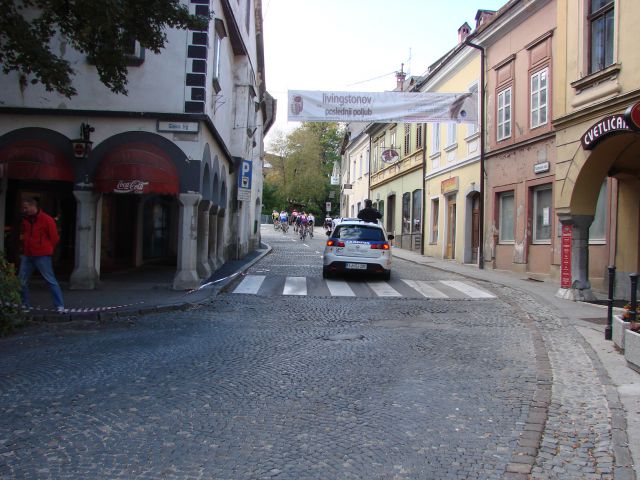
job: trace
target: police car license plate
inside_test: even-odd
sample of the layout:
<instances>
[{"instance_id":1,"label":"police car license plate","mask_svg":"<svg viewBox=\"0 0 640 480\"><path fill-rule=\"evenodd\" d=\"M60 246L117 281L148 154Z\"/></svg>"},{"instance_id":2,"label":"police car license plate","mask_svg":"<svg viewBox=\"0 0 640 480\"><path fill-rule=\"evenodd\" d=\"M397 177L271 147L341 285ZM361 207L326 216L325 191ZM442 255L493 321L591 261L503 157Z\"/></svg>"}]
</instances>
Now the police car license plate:
<instances>
[{"instance_id":1,"label":"police car license plate","mask_svg":"<svg viewBox=\"0 0 640 480\"><path fill-rule=\"evenodd\" d=\"M345 268L348 269L352 269L365 270L367 269L367 265L366 264L356 263L346 263Z\"/></svg>"}]
</instances>

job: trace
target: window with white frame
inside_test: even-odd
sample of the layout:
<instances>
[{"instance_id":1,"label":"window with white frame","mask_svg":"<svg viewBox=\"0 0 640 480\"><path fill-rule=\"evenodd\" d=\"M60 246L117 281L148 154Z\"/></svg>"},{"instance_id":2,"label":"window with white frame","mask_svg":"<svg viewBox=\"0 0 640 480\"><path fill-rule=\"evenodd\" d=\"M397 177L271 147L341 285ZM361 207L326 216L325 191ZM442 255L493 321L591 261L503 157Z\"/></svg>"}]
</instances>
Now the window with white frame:
<instances>
[{"instance_id":1,"label":"window with white frame","mask_svg":"<svg viewBox=\"0 0 640 480\"><path fill-rule=\"evenodd\" d=\"M589 241L599 243L606 241L607 205L607 181L605 180L601 186L598 198L595 212L594 219L589 229Z\"/></svg>"},{"instance_id":2,"label":"window with white frame","mask_svg":"<svg viewBox=\"0 0 640 480\"><path fill-rule=\"evenodd\" d=\"M531 75L530 89L531 119L530 117L531 128L535 128L547 123L548 115L548 68L544 69Z\"/></svg>"},{"instance_id":3,"label":"window with white frame","mask_svg":"<svg viewBox=\"0 0 640 480\"><path fill-rule=\"evenodd\" d=\"M431 211L430 234L430 238L429 240L431 244L438 244L438 235L439 229L438 231L439 219L439 199L431 199Z\"/></svg>"},{"instance_id":4,"label":"window with white frame","mask_svg":"<svg viewBox=\"0 0 640 480\"><path fill-rule=\"evenodd\" d=\"M512 89L510 87L498 93L497 100L498 100L497 107L497 140L499 141L511 137L511 95Z\"/></svg>"},{"instance_id":5,"label":"window with white frame","mask_svg":"<svg viewBox=\"0 0 640 480\"><path fill-rule=\"evenodd\" d=\"M369 167L370 151L368 148L365 153L364 164L364 173L367 174L369 173Z\"/></svg>"},{"instance_id":6,"label":"window with white frame","mask_svg":"<svg viewBox=\"0 0 640 480\"><path fill-rule=\"evenodd\" d=\"M447 126L447 147L455 145L457 141L457 124L453 123L448 123Z\"/></svg>"},{"instance_id":7,"label":"window with white frame","mask_svg":"<svg viewBox=\"0 0 640 480\"><path fill-rule=\"evenodd\" d=\"M515 198L513 191L499 193L498 195L499 235L499 243L513 243L514 241L515 220L514 216Z\"/></svg>"},{"instance_id":8,"label":"window with white frame","mask_svg":"<svg viewBox=\"0 0 640 480\"><path fill-rule=\"evenodd\" d=\"M589 14L588 18L590 31L589 60L589 73L595 73L613 64L614 44L614 26L615 22L614 11L615 0L589 0Z\"/></svg>"},{"instance_id":9,"label":"window with white frame","mask_svg":"<svg viewBox=\"0 0 640 480\"><path fill-rule=\"evenodd\" d=\"M440 123L433 123L431 130L432 135L431 136L431 148L430 150L431 154L437 154L440 150Z\"/></svg>"},{"instance_id":10,"label":"window with white frame","mask_svg":"<svg viewBox=\"0 0 640 480\"><path fill-rule=\"evenodd\" d=\"M215 92L219 93L221 89L220 79L221 71L221 59L222 55L221 51L222 43L222 39L226 37L226 31L223 20L217 17L214 22L213 48L212 46L213 59L212 84Z\"/></svg>"},{"instance_id":11,"label":"window with white frame","mask_svg":"<svg viewBox=\"0 0 640 480\"><path fill-rule=\"evenodd\" d=\"M552 188L550 184L533 188L533 243L550 243L551 238L552 212Z\"/></svg>"},{"instance_id":12,"label":"window with white frame","mask_svg":"<svg viewBox=\"0 0 640 480\"><path fill-rule=\"evenodd\" d=\"M478 123L468 123L467 126L467 136L471 136L478 132ZM478 88L479 88L477 83L475 83L469 88L469 92L473 94L478 94Z\"/></svg>"},{"instance_id":13,"label":"window with white frame","mask_svg":"<svg viewBox=\"0 0 640 480\"><path fill-rule=\"evenodd\" d=\"M390 147L393 148L397 148L396 137L396 133L395 128L390 134Z\"/></svg>"},{"instance_id":14,"label":"window with white frame","mask_svg":"<svg viewBox=\"0 0 640 480\"><path fill-rule=\"evenodd\" d=\"M358 178L361 178L363 173L363 156L364 155L360 154L359 159L359 171Z\"/></svg>"}]
</instances>

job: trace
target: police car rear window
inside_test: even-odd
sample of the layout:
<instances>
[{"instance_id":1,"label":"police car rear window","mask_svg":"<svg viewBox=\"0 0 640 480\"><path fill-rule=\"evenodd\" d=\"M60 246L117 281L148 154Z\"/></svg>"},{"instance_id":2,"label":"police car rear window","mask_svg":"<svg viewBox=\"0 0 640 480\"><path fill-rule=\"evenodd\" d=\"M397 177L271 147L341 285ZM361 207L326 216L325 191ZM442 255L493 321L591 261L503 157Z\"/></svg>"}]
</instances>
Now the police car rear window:
<instances>
[{"instance_id":1,"label":"police car rear window","mask_svg":"<svg viewBox=\"0 0 640 480\"><path fill-rule=\"evenodd\" d=\"M346 240L378 241L384 241L384 236L383 231L379 228L357 225L339 225L336 229L333 235L334 238L340 238Z\"/></svg>"}]
</instances>

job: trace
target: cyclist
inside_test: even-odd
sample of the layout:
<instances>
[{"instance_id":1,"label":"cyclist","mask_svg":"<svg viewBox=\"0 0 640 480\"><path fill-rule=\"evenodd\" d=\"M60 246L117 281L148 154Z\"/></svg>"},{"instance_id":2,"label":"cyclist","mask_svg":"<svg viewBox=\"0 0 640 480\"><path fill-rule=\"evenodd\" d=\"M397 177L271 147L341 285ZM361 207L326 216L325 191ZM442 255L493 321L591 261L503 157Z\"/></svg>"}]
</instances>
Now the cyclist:
<instances>
[{"instance_id":1,"label":"cyclist","mask_svg":"<svg viewBox=\"0 0 640 480\"><path fill-rule=\"evenodd\" d=\"M308 230L310 237L313 237L314 226L315 222L315 218L313 214L311 213L309 213L307 217L308 223Z\"/></svg>"},{"instance_id":2,"label":"cyclist","mask_svg":"<svg viewBox=\"0 0 640 480\"><path fill-rule=\"evenodd\" d=\"M305 211L303 211L302 214L298 215L297 221L299 225L299 229L300 237L303 241L305 239L307 234L307 230L308 218Z\"/></svg>"},{"instance_id":3,"label":"cyclist","mask_svg":"<svg viewBox=\"0 0 640 480\"><path fill-rule=\"evenodd\" d=\"M325 219L324 223L324 227L326 231L330 232L332 228L332 218L329 216L328 215Z\"/></svg>"},{"instance_id":4,"label":"cyclist","mask_svg":"<svg viewBox=\"0 0 640 480\"><path fill-rule=\"evenodd\" d=\"M280 222L282 231L286 234L288 229L288 214L285 209L280 212Z\"/></svg>"},{"instance_id":5,"label":"cyclist","mask_svg":"<svg viewBox=\"0 0 640 480\"><path fill-rule=\"evenodd\" d=\"M272 213L272 222L273 220L274 229L276 230L280 227L279 223L280 215L277 210L274 209Z\"/></svg>"},{"instance_id":6,"label":"cyclist","mask_svg":"<svg viewBox=\"0 0 640 480\"><path fill-rule=\"evenodd\" d=\"M297 218L299 215L298 211L295 208L292 212L290 222L293 226L294 228L294 232L296 232L298 231L298 227Z\"/></svg>"}]
</instances>

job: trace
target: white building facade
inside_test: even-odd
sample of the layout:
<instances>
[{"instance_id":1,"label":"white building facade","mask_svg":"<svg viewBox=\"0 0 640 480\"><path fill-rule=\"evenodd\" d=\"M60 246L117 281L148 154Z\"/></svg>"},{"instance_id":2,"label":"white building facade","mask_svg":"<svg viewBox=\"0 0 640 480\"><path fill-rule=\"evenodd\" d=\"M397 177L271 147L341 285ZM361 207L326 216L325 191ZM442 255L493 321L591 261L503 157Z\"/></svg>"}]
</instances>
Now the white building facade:
<instances>
[{"instance_id":1,"label":"white building facade","mask_svg":"<svg viewBox=\"0 0 640 480\"><path fill-rule=\"evenodd\" d=\"M127 96L112 93L99 80L95 67L86 56L61 43L60 48L76 73L72 82L78 93L70 99L35 85L22 89L17 74L0 75L0 217L5 233L0 239L0 248L12 259L18 259L18 215L23 198L37 196L43 209L56 218L62 239L53 261L61 277L68 276L71 289L94 289L102 272L135 268L150 263L175 265L174 289L192 289L229 259L240 258L259 245L259 222L262 199L263 138L275 118L275 100L266 92L262 35L261 0L183 0L193 14L211 15L208 31L167 30L167 47L157 56L137 46L130 57Z\"/></svg>"}]
</instances>

